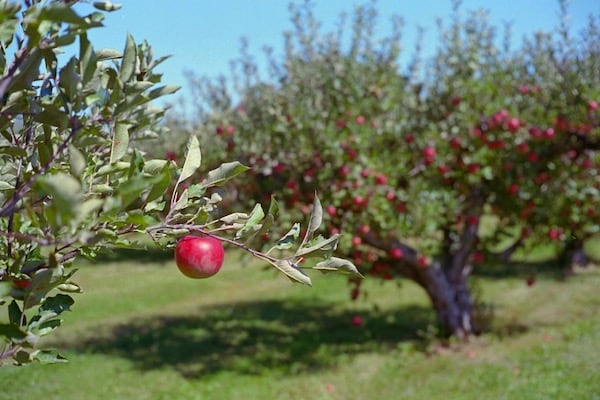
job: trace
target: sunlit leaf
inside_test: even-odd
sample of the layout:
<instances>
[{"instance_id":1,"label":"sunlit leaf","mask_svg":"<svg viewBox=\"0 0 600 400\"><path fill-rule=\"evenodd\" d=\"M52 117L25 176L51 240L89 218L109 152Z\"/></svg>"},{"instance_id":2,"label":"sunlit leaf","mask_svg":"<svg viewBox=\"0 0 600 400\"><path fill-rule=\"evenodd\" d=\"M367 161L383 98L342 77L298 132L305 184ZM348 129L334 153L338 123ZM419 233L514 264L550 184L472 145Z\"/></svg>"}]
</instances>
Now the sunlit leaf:
<instances>
[{"instance_id":1,"label":"sunlit leaf","mask_svg":"<svg viewBox=\"0 0 600 400\"><path fill-rule=\"evenodd\" d=\"M276 244L274 248L279 250L283 250L291 248L296 242L299 236L300 230L300 223L295 223L292 227Z\"/></svg>"},{"instance_id":2,"label":"sunlit leaf","mask_svg":"<svg viewBox=\"0 0 600 400\"><path fill-rule=\"evenodd\" d=\"M297 265L288 260L265 260L267 261L278 269L295 282L301 283L312 287L312 283L310 277L300 270Z\"/></svg>"},{"instance_id":3,"label":"sunlit leaf","mask_svg":"<svg viewBox=\"0 0 600 400\"><path fill-rule=\"evenodd\" d=\"M239 174L246 171L250 168L236 161L232 162L224 163L217 168L213 170L208 173L206 179L201 183L207 187L212 186L218 186L222 185Z\"/></svg>"},{"instance_id":4,"label":"sunlit leaf","mask_svg":"<svg viewBox=\"0 0 600 400\"><path fill-rule=\"evenodd\" d=\"M121 159L127 152L129 144L129 129L131 125L127 123L118 122L115 125L112 143L110 162L112 163L117 161Z\"/></svg>"},{"instance_id":5,"label":"sunlit leaf","mask_svg":"<svg viewBox=\"0 0 600 400\"><path fill-rule=\"evenodd\" d=\"M358 270L354 264L347 260L335 257L331 257L317 264L312 268L324 272L339 272L351 274L362 278L363 277Z\"/></svg>"},{"instance_id":6,"label":"sunlit leaf","mask_svg":"<svg viewBox=\"0 0 600 400\"><path fill-rule=\"evenodd\" d=\"M187 148L187 152L185 160L177 182L176 187L182 182L187 179L191 176L197 171L201 164L201 153L198 140L196 136L192 135L188 143Z\"/></svg>"},{"instance_id":7,"label":"sunlit leaf","mask_svg":"<svg viewBox=\"0 0 600 400\"><path fill-rule=\"evenodd\" d=\"M131 34L128 34L119 72L119 78L122 82L126 82L130 80L135 72L135 68L137 57L137 47L135 42Z\"/></svg>"},{"instance_id":8,"label":"sunlit leaf","mask_svg":"<svg viewBox=\"0 0 600 400\"><path fill-rule=\"evenodd\" d=\"M302 246L305 244L320 227L322 223L323 211L322 206L317 195L315 194L311 216L307 230L305 235L303 239Z\"/></svg>"},{"instance_id":9,"label":"sunlit leaf","mask_svg":"<svg viewBox=\"0 0 600 400\"><path fill-rule=\"evenodd\" d=\"M58 209L67 215L72 215L80 203L82 194L80 182L70 175L62 172L43 176L39 178L37 183L44 192L51 196Z\"/></svg>"},{"instance_id":10,"label":"sunlit leaf","mask_svg":"<svg viewBox=\"0 0 600 400\"><path fill-rule=\"evenodd\" d=\"M251 231L255 231L258 225L263 219L265 215L263 210L260 204L256 204L244 226L238 231L237 231L235 236L237 240L242 237L247 233Z\"/></svg>"},{"instance_id":11,"label":"sunlit leaf","mask_svg":"<svg viewBox=\"0 0 600 400\"><path fill-rule=\"evenodd\" d=\"M32 358L37 361L38 361L42 364L64 363L69 361L55 350L40 350L32 353Z\"/></svg>"},{"instance_id":12,"label":"sunlit leaf","mask_svg":"<svg viewBox=\"0 0 600 400\"><path fill-rule=\"evenodd\" d=\"M298 257L302 257L317 256L328 257L332 252L336 250L339 241L340 235L336 234L326 239L320 236L313 241L309 242L307 247L302 247L294 254Z\"/></svg>"},{"instance_id":13,"label":"sunlit leaf","mask_svg":"<svg viewBox=\"0 0 600 400\"><path fill-rule=\"evenodd\" d=\"M86 166L86 161L85 157L82 152L78 150L75 146L71 145L70 144L69 149L70 169L72 174L77 177L81 175Z\"/></svg>"}]
</instances>

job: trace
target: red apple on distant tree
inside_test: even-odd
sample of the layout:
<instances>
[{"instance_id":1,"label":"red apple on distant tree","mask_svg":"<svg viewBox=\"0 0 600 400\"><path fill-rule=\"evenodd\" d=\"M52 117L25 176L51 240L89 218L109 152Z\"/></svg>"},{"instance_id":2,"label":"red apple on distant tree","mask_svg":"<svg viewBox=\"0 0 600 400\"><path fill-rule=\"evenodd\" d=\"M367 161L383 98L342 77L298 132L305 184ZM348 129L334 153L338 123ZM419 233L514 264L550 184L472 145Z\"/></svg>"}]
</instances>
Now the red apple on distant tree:
<instances>
[{"instance_id":1,"label":"red apple on distant tree","mask_svg":"<svg viewBox=\"0 0 600 400\"><path fill-rule=\"evenodd\" d=\"M393 247L395 248L390 249L389 253L391 258L394 259L400 259L403 257L403 253L402 249L398 247Z\"/></svg>"},{"instance_id":2,"label":"red apple on distant tree","mask_svg":"<svg viewBox=\"0 0 600 400\"><path fill-rule=\"evenodd\" d=\"M428 146L424 148L422 152L425 163L426 165L431 164L435 161L436 153L436 152L435 148L431 146Z\"/></svg>"},{"instance_id":3,"label":"red apple on distant tree","mask_svg":"<svg viewBox=\"0 0 600 400\"><path fill-rule=\"evenodd\" d=\"M179 269L185 276L195 279L202 279L210 277L216 274L220 269L223 263L224 257L224 251L222 243L218 239L208 236L202 237L189 235L180 239L177 244L175 252L175 258L176 264Z\"/></svg>"}]
</instances>

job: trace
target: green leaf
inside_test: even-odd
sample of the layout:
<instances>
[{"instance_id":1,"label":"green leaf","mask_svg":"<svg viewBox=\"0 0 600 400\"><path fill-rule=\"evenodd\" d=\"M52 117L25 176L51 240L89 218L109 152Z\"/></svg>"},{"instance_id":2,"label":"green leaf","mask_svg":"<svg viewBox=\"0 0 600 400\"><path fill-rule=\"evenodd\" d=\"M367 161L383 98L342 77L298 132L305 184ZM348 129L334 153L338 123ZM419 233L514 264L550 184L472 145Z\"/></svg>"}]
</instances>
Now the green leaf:
<instances>
[{"instance_id":1,"label":"green leaf","mask_svg":"<svg viewBox=\"0 0 600 400\"><path fill-rule=\"evenodd\" d=\"M115 126L112 143L110 162L111 164L121 159L127 152L129 144L129 129L131 125L127 123L118 122Z\"/></svg>"},{"instance_id":2,"label":"green leaf","mask_svg":"<svg viewBox=\"0 0 600 400\"><path fill-rule=\"evenodd\" d=\"M23 308L28 309L35 305L39 304L46 296L49 290L51 289L52 271L48 269L41 269L36 271L32 277L30 286L28 287L28 291L27 295L24 300Z\"/></svg>"},{"instance_id":3,"label":"green leaf","mask_svg":"<svg viewBox=\"0 0 600 400\"><path fill-rule=\"evenodd\" d=\"M4 297L9 295L12 289L12 283L8 281L0 281L0 299L2 299Z\"/></svg>"},{"instance_id":4,"label":"green leaf","mask_svg":"<svg viewBox=\"0 0 600 400\"><path fill-rule=\"evenodd\" d=\"M189 198L192 199L198 199L203 197L206 193L206 187L200 184L192 184L187 188Z\"/></svg>"},{"instance_id":5,"label":"green leaf","mask_svg":"<svg viewBox=\"0 0 600 400\"><path fill-rule=\"evenodd\" d=\"M27 157L27 151L20 147L14 146L1 146L0 149L0 154L5 154L10 155L16 157Z\"/></svg>"},{"instance_id":6,"label":"green leaf","mask_svg":"<svg viewBox=\"0 0 600 400\"><path fill-rule=\"evenodd\" d=\"M117 194L121 199L121 207L125 208L139 198L148 188L151 184L151 180L152 179L140 176L136 176L131 178L119 185L117 189Z\"/></svg>"},{"instance_id":7,"label":"green leaf","mask_svg":"<svg viewBox=\"0 0 600 400\"><path fill-rule=\"evenodd\" d=\"M323 211L322 206L317 195L315 194L311 216L307 230L302 243L301 247L312 237L313 233L317 231L320 227L322 223Z\"/></svg>"},{"instance_id":8,"label":"green leaf","mask_svg":"<svg viewBox=\"0 0 600 400\"><path fill-rule=\"evenodd\" d=\"M335 257L332 257L318 263L313 269L319 270L323 272L339 272L351 274L359 277L364 278L362 274L358 270L354 264L347 260Z\"/></svg>"},{"instance_id":9,"label":"green leaf","mask_svg":"<svg viewBox=\"0 0 600 400\"><path fill-rule=\"evenodd\" d=\"M276 244L274 248L279 250L283 250L291 248L297 240L300 232L300 223L295 223L292 227Z\"/></svg>"},{"instance_id":10,"label":"green leaf","mask_svg":"<svg viewBox=\"0 0 600 400\"><path fill-rule=\"evenodd\" d=\"M118 10L122 8L122 4L115 4L109 1L98 1L93 3L93 6L98 9L104 11L110 12Z\"/></svg>"},{"instance_id":11,"label":"green leaf","mask_svg":"<svg viewBox=\"0 0 600 400\"><path fill-rule=\"evenodd\" d=\"M242 228L235 233L235 238L238 239L244 236L247 232L251 231L255 231L258 224L262 221L265 216L264 212L260 204L256 204L250 215L248 219Z\"/></svg>"},{"instance_id":12,"label":"green leaf","mask_svg":"<svg viewBox=\"0 0 600 400\"><path fill-rule=\"evenodd\" d=\"M47 194L51 196L59 211L65 215L73 215L80 204L82 194L80 182L70 175L63 172L59 172L57 173L40 177L37 182L38 186Z\"/></svg>"},{"instance_id":13,"label":"green leaf","mask_svg":"<svg viewBox=\"0 0 600 400\"><path fill-rule=\"evenodd\" d=\"M16 301L16 300L13 299L11 303L9 304L8 309L9 320L11 324L16 324L14 325L20 326L22 316L22 312L19 306Z\"/></svg>"},{"instance_id":14,"label":"green leaf","mask_svg":"<svg viewBox=\"0 0 600 400\"><path fill-rule=\"evenodd\" d=\"M278 260L264 259L274 266L295 282L301 283L312 287L312 283L310 277L300 270L297 265L288 260Z\"/></svg>"},{"instance_id":15,"label":"green leaf","mask_svg":"<svg viewBox=\"0 0 600 400\"><path fill-rule=\"evenodd\" d=\"M88 215L97 211L102 208L103 204L104 204L104 200L97 198L90 198L82 203L78 210L78 217L79 221L85 219Z\"/></svg>"},{"instance_id":16,"label":"green leaf","mask_svg":"<svg viewBox=\"0 0 600 400\"><path fill-rule=\"evenodd\" d=\"M80 286L71 282L72 283L67 283L61 284L57 286L57 289L63 292L72 293L83 293L83 291Z\"/></svg>"},{"instance_id":17,"label":"green leaf","mask_svg":"<svg viewBox=\"0 0 600 400\"><path fill-rule=\"evenodd\" d=\"M69 148L70 170L73 175L79 177L87 165L85 157L82 152L78 150L75 146L71 145L70 144Z\"/></svg>"},{"instance_id":18,"label":"green leaf","mask_svg":"<svg viewBox=\"0 0 600 400\"><path fill-rule=\"evenodd\" d=\"M112 49L100 49L96 51L96 54L98 61L102 61L114 59L118 59L122 57L122 53L116 50Z\"/></svg>"},{"instance_id":19,"label":"green leaf","mask_svg":"<svg viewBox=\"0 0 600 400\"><path fill-rule=\"evenodd\" d=\"M129 170L128 175L130 178L140 174L143 170L144 166L144 161L142 156L138 149L134 148L133 153L131 157Z\"/></svg>"},{"instance_id":20,"label":"green leaf","mask_svg":"<svg viewBox=\"0 0 600 400\"><path fill-rule=\"evenodd\" d=\"M296 257L307 257L314 256L329 257L332 252L336 250L340 235L336 234L327 239L320 236L313 241L309 242L309 246L307 247L302 246L296 253Z\"/></svg>"},{"instance_id":21,"label":"green leaf","mask_svg":"<svg viewBox=\"0 0 600 400\"><path fill-rule=\"evenodd\" d=\"M122 82L126 82L130 80L135 72L135 68L137 59L137 47L135 42L131 34L128 34L119 72L119 78Z\"/></svg>"},{"instance_id":22,"label":"green leaf","mask_svg":"<svg viewBox=\"0 0 600 400\"><path fill-rule=\"evenodd\" d=\"M169 186L171 181L171 177L168 164L165 164L160 174L155 175L154 184L146 199L147 202L151 202L163 196Z\"/></svg>"},{"instance_id":23,"label":"green leaf","mask_svg":"<svg viewBox=\"0 0 600 400\"><path fill-rule=\"evenodd\" d=\"M158 98L163 96L172 94L176 92L181 88L180 86L172 85L165 85L167 86L162 86L154 89L149 92L147 97L151 100Z\"/></svg>"},{"instance_id":24,"label":"green leaf","mask_svg":"<svg viewBox=\"0 0 600 400\"><path fill-rule=\"evenodd\" d=\"M84 34L79 35L79 52L80 72L82 76L82 83L85 85L92 79L97 68L98 67L97 62L98 60L92 46L87 37L87 34L83 33ZM86 97L86 102L88 101Z\"/></svg>"},{"instance_id":25,"label":"green leaf","mask_svg":"<svg viewBox=\"0 0 600 400\"><path fill-rule=\"evenodd\" d=\"M191 176L197 171L201 164L201 154L198 139L192 135L188 143L187 147L187 151L186 158L176 185L176 188L182 182Z\"/></svg>"},{"instance_id":26,"label":"green leaf","mask_svg":"<svg viewBox=\"0 0 600 400\"><path fill-rule=\"evenodd\" d=\"M14 188L14 186L5 181L0 181L0 191L9 190L15 189Z\"/></svg>"},{"instance_id":27,"label":"green leaf","mask_svg":"<svg viewBox=\"0 0 600 400\"><path fill-rule=\"evenodd\" d=\"M51 319L40 324L37 328L37 334L40 336L44 336L50 333L60 326L62 322L60 319Z\"/></svg>"},{"instance_id":28,"label":"green leaf","mask_svg":"<svg viewBox=\"0 0 600 400\"><path fill-rule=\"evenodd\" d=\"M168 166L168 162L167 160L157 159L150 159L152 160L147 160L144 165L144 172L150 174L156 174L161 173L165 166Z\"/></svg>"},{"instance_id":29,"label":"green leaf","mask_svg":"<svg viewBox=\"0 0 600 400\"><path fill-rule=\"evenodd\" d=\"M18 325L12 324L0 324L0 336L3 336L9 339L16 340L22 340L27 336L26 332L21 329Z\"/></svg>"},{"instance_id":30,"label":"green leaf","mask_svg":"<svg viewBox=\"0 0 600 400\"><path fill-rule=\"evenodd\" d=\"M233 162L223 163L217 168L209 172L206 179L201 183L207 187L214 186L218 186L222 185L237 175L246 171L250 168L236 161Z\"/></svg>"},{"instance_id":31,"label":"green leaf","mask_svg":"<svg viewBox=\"0 0 600 400\"><path fill-rule=\"evenodd\" d=\"M188 191L187 189L182 192L173 208L173 210L180 210L184 209L188 207L189 200L188 195Z\"/></svg>"},{"instance_id":32,"label":"green leaf","mask_svg":"<svg viewBox=\"0 0 600 400\"><path fill-rule=\"evenodd\" d=\"M64 363L69 361L55 350L40 350L32 353L32 358L37 361L38 361L42 364Z\"/></svg>"},{"instance_id":33,"label":"green leaf","mask_svg":"<svg viewBox=\"0 0 600 400\"><path fill-rule=\"evenodd\" d=\"M57 294L52 297L48 297L41 305L39 309L39 313L42 314L46 312L51 312L55 314L53 315L58 315L65 311L70 311L70 307L74 304L74 300L71 296L63 294Z\"/></svg>"},{"instance_id":34,"label":"green leaf","mask_svg":"<svg viewBox=\"0 0 600 400\"><path fill-rule=\"evenodd\" d=\"M59 85L63 88L66 95L70 100L74 100L79 91L79 85L81 80L79 75L77 71L78 67L78 61L76 57L71 57L68 63L62 68L61 68L59 76L60 76Z\"/></svg>"}]
</instances>

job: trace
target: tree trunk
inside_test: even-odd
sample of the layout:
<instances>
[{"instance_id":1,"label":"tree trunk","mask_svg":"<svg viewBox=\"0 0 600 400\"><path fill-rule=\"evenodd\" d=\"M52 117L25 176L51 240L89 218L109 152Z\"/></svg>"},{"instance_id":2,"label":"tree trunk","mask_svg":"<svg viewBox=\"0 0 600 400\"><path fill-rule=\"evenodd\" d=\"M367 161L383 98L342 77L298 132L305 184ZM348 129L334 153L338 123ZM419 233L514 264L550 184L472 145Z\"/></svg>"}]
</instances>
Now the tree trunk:
<instances>
[{"instance_id":1,"label":"tree trunk","mask_svg":"<svg viewBox=\"0 0 600 400\"><path fill-rule=\"evenodd\" d=\"M582 239L574 238L575 239L568 240L562 252L559 257L559 265L564 271L567 276L573 274L576 267L583 267L587 266L589 261L583 249L583 245L584 243Z\"/></svg>"},{"instance_id":2,"label":"tree trunk","mask_svg":"<svg viewBox=\"0 0 600 400\"><path fill-rule=\"evenodd\" d=\"M467 281L468 274L465 274L458 279L451 279L449 276L439 264L436 263L420 271L419 276L418 283L424 288L432 302L437 318L441 334L445 336L453 336L461 339L465 339L476 332L473 322L473 305L471 296L468 288Z\"/></svg>"}]
</instances>

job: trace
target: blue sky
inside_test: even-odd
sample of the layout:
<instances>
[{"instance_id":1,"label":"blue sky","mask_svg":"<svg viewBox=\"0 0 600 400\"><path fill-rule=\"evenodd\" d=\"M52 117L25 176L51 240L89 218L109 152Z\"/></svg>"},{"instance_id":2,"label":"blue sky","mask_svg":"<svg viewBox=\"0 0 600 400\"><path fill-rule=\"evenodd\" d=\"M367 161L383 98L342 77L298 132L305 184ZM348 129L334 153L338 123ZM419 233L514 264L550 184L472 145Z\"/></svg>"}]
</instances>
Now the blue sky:
<instances>
[{"instance_id":1,"label":"blue sky","mask_svg":"<svg viewBox=\"0 0 600 400\"><path fill-rule=\"evenodd\" d=\"M241 36L249 40L251 52L260 60L263 46L272 46L276 52L283 47L283 32L291 27L288 10L288 0L139 0L121 0L122 9L107 16L104 27L92 34L95 46L122 49L127 33L131 33L138 42L146 39L152 46L156 55L173 55L159 69L163 74L164 83L181 85L185 88L181 93L185 94L186 80L182 71L192 70L199 75L215 76L229 71L229 62L239 54ZM513 21L513 38L520 42L521 36L540 30L548 31L558 23L558 2L554 0L463 0L463 10L483 8L489 11L493 22L500 24L506 21ZM376 2L380 15L382 33L389 25L389 15L399 14L405 19L404 45L408 50L413 48L418 25L426 29L425 47L433 48L437 40L435 23L437 16L447 20L451 10L451 0L412 1L408 0L380 0ZM365 2L346 0L315 0L315 13L325 31L333 30L341 12L351 12L355 5ZM599 0L571 0L569 7L570 22L575 31L579 31L586 23L590 13L600 14Z\"/></svg>"}]
</instances>

